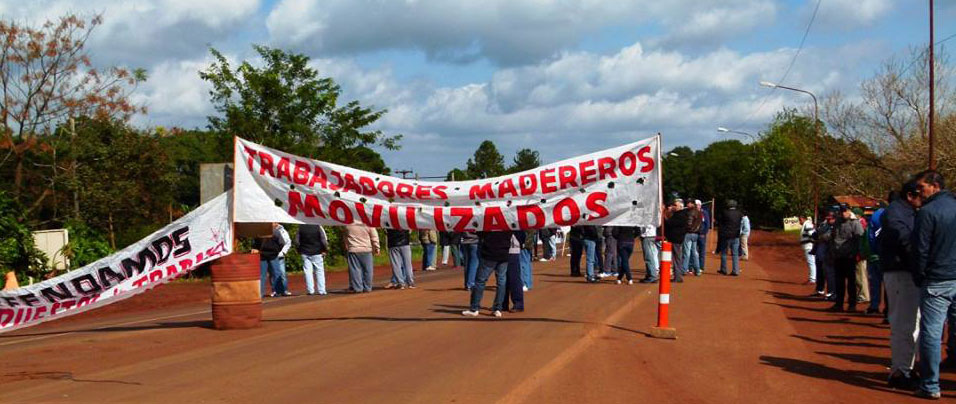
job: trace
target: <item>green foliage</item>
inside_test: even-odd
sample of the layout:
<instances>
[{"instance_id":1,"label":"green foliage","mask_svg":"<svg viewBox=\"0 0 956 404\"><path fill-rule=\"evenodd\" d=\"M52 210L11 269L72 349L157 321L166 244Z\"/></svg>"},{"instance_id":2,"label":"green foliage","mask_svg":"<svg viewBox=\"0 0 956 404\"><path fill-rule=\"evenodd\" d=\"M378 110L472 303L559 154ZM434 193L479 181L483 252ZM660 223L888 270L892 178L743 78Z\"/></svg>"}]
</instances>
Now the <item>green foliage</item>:
<instances>
[{"instance_id":1,"label":"green foliage","mask_svg":"<svg viewBox=\"0 0 956 404\"><path fill-rule=\"evenodd\" d=\"M69 242L64 250L64 254L70 261L70 267L74 269L82 267L96 261L113 253L106 236L87 225L83 222L78 220L71 220L66 223L66 227L69 232Z\"/></svg>"},{"instance_id":2,"label":"green foliage","mask_svg":"<svg viewBox=\"0 0 956 404\"><path fill-rule=\"evenodd\" d=\"M446 181L463 181L472 179L467 172L458 168L453 168L455 169L450 170L446 176Z\"/></svg>"},{"instance_id":3,"label":"green foliage","mask_svg":"<svg viewBox=\"0 0 956 404\"><path fill-rule=\"evenodd\" d=\"M539 152L526 148L518 151L515 156L512 164L507 171L509 173L516 173L533 169L539 167L541 163Z\"/></svg>"},{"instance_id":4,"label":"green foliage","mask_svg":"<svg viewBox=\"0 0 956 404\"><path fill-rule=\"evenodd\" d=\"M177 205L191 207L198 206L200 201L200 177L199 172L201 164L231 162L232 156L233 138L220 133L196 130L181 131L177 130L169 131L159 130L159 141L169 158L172 171L175 176L175 180L173 184L173 197Z\"/></svg>"},{"instance_id":5,"label":"green foliage","mask_svg":"<svg viewBox=\"0 0 956 404\"><path fill-rule=\"evenodd\" d=\"M45 271L46 257L35 245L32 233L28 227L21 222L23 209L15 202L13 198L4 191L0 190L0 232L3 236L0 240L0 271L13 269L20 279L25 280L28 275L39 279Z\"/></svg>"},{"instance_id":6,"label":"green foliage","mask_svg":"<svg viewBox=\"0 0 956 404\"><path fill-rule=\"evenodd\" d=\"M377 145L389 149L397 149L401 136L385 136L381 131L366 129L384 115L385 111L362 107L356 100L339 107L341 88L330 78L322 78L316 70L309 66L309 57L259 45L253 47L263 61L264 67L257 67L245 60L234 69L223 55L215 49L210 50L216 61L207 70L200 72L200 77L214 86L209 95L221 116L208 116L210 129L229 136L237 135L261 144L295 154L381 173L387 172L384 162L369 146Z\"/></svg>"},{"instance_id":7,"label":"green foliage","mask_svg":"<svg viewBox=\"0 0 956 404\"><path fill-rule=\"evenodd\" d=\"M473 179L497 177L506 173L503 156L499 152L493 142L489 140L483 141L475 152L473 158L468 160L466 164L466 171L469 177Z\"/></svg>"}]
</instances>

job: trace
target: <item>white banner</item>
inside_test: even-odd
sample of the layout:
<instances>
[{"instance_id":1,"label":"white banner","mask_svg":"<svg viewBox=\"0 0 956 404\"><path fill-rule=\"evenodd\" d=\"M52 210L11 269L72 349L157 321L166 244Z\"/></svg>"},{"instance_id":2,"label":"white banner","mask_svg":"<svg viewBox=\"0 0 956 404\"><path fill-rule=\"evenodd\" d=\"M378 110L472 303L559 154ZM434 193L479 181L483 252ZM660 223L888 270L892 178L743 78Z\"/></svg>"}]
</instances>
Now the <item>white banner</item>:
<instances>
[{"instance_id":1,"label":"white banner","mask_svg":"<svg viewBox=\"0 0 956 404\"><path fill-rule=\"evenodd\" d=\"M235 221L240 222L272 222L341 225L361 222L373 227L459 231L495 231L566 226L581 224L624 226L659 225L661 209L660 144L659 136L551 164L521 173L481 180L454 182L435 182L400 179L297 156L269 148L237 138L235 156L237 203Z\"/></svg>"},{"instance_id":2,"label":"white banner","mask_svg":"<svg viewBox=\"0 0 956 404\"><path fill-rule=\"evenodd\" d=\"M14 290L0 292L0 333L9 331L72 315L132 297L185 274L201 264L230 254L232 241L230 217L231 193L224 193L193 211L142 240L114 254L86 266L49 280Z\"/></svg>"}]
</instances>

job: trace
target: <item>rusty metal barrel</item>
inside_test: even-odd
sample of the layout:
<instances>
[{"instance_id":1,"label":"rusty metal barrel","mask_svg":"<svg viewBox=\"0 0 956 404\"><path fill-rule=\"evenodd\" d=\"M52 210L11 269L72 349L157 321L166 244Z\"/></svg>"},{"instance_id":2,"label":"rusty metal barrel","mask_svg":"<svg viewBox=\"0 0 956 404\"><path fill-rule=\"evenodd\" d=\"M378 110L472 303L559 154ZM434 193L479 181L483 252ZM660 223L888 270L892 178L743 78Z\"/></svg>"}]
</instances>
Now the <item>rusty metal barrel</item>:
<instances>
[{"instance_id":1,"label":"rusty metal barrel","mask_svg":"<svg viewBox=\"0 0 956 404\"><path fill-rule=\"evenodd\" d=\"M244 254L236 253L221 258L214 262L211 268L212 280L212 315L214 327L221 330L226 329L245 329L257 327L261 321L262 309L262 302L260 290L259 254Z\"/></svg>"}]
</instances>

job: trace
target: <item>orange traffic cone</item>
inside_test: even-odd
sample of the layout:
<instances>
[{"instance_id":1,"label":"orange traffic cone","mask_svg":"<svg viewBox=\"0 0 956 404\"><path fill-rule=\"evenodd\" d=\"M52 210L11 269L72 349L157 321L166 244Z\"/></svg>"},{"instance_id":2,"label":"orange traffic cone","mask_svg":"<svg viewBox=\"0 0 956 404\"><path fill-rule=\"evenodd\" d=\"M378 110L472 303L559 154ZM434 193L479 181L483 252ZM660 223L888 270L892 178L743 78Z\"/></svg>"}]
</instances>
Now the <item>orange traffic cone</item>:
<instances>
[{"instance_id":1,"label":"orange traffic cone","mask_svg":"<svg viewBox=\"0 0 956 404\"><path fill-rule=\"evenodd\" d=\"M6 281L4 286L3 291L7 291L19 289L18 281L14 272L10 271L6 273Z\"/></svg>"}]
</instances>

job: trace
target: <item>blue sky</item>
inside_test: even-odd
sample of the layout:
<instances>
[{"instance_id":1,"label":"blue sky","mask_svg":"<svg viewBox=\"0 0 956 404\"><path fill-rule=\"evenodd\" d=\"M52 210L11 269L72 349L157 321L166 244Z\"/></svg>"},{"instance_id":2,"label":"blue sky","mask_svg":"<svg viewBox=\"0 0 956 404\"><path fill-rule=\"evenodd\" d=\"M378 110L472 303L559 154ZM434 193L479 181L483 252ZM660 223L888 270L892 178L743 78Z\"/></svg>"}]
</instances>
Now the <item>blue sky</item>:
<instances>
[{"instance_id":1,"label":"blue sky","mask_svg":"<svg viewBox=\"0 0 956 404\"><path fill-rule=\"evenodd\" d=\"M666 149L684 144L698 149L721 137L714 128L722 126L754 133L763 129L782 107L806 107L809 100L799 94L759 87L759 80L779 81L790 63L818 1L734 0L644 0L622 1L576 0L146 0L132 1L0 0L2 17L34 22L71 12L104 14L105 21L89 43L95 62L146 68L151 79L137 90L134 100L148 107L149 113L134 119L138 126L203 127L207 115L215 113L208 102L207 88L196 73L209 63L209 44L236 60L252 58L250 43L264 44L309 54L315 67L341 84L347 98L390 111L376 126L387 133L405 135L401 150L382 152L392 169L411 169L423 175L444 175L450 168L461 167L482 140L493 139L508 160L519 148L537 149L548 162L662 133ZM807 40L784 84L809 89L822 98L837 92L853 100L861 82L890 57L910 58L909 48L927 43L927 1L907 0L823 0ZM937 40L956 33L956 1L937 1Z\"/></svg>"}]
</instances>

